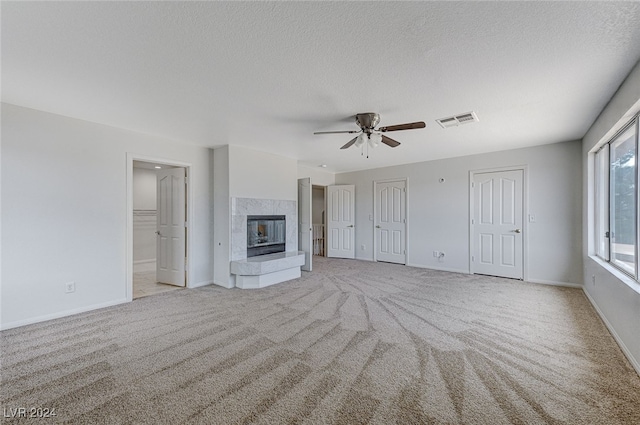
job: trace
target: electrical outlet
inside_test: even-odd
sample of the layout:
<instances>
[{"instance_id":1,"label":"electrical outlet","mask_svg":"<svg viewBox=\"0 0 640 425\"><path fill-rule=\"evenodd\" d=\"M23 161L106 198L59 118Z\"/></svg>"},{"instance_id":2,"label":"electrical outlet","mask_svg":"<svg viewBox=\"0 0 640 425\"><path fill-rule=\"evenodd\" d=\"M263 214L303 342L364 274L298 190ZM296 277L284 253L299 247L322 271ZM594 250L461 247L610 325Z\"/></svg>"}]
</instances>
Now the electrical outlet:
<instances>
[{"instance_id":1,"label":"electrical outlet","mask_svg":"<svg viewBox=\"0 0 640 425\"><path fill-rule=\"evenodd\" d=\"M70 293L75 292L75 283L76 282L73 281L65 283L65 293Z\"/></svg>"},{"instance_id":2,"label":"electrical outlet","mask_svg":"<svg viewBox=\"0 0 640 425\"><path fill-rule=\"evenodd\" d=\"M364 244L361 245L361 250L364 250L362 251L366 250L366 248Z\"/></svg>"},{"instance_id":3,"label":"electrical outlet","mask_svg":"<svg viewBox=\"0 0 640 425\"><path fill-rule=\"evenodd\" d=\"M437 258L438 256L439 258L439 252L437 251L433 251L433 257Z\"/></svg>"}]
</instances>

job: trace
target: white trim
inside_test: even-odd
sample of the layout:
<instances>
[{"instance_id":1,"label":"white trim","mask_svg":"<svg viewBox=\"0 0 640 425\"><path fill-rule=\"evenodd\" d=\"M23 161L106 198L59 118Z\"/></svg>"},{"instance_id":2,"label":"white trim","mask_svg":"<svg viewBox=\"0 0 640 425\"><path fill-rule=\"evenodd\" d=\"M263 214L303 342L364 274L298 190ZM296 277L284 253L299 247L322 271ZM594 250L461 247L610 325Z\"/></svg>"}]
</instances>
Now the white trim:
<instances>
[{"instance_id":1,"label":"white trim","mask_svg":"<svg viewBox=\"0 0 640 425\"><path fill-rule=\"evenodd\" d=\"M633 277L623 272L619 269L596 255L589 255L588 257L602 267L605 271L609 272L612 276L624 284L637 293L640 294L640 282L636 281Z\"/></svg>"},{"instance_id":2,"label":"white trim","mask_svg":"<svg viewBox=\"0 0 640 425\"><path fill-rule=\"evenodd\" d=\"M465 274L470 274L468 270L443 267L438 267L430 265L425 265L410 263L408 263L407 266L412 267L441 271L454 273Z\"/></svg>"},{"instance_id":3,"label":"white trim","mask_svg":"<svg viewBox=\"0 0 640 425\"><path fill-rule=\"evenodd\" d=\"M213 284L214 284L213 280L207 280L209 281L204 281L193 283L188 287L190 288L197 288L207 286Z\"/></svg>"},{"instance_id":4,"label":"white trim","mask_svg":"<svg viewBox=\"0 0 640 425\"><path fill-rule=\"evenodd\" d=\"M127 299L121 299L113 301L77 308L36 317L7 323L0 325L0 330L6 330L23 326L34 324L51 320L70 316L95 310L122 304L129 302Z\"/></svg>"},{"instance_id":5,"label":"white trim","mask_svg":"<svg viewBox=\"0 0 640 425\"><path fill-rule=\"evenodd\" d=\"M589 294L583 286L583 291L585 295L594 308L609 331L621 349L624 354L627 358L638 375L640 375L640 361L634 358L631 352L626 346L624 342L617 333L614 327L610 323L606 317L602 312L598 306L595 301Z\"/></svg>"},{"instance_id":6,"label":"white trim","mask_svg":"<svg viewBox=\"0 0 640 425\"><path fill-rule=\"evenodd\" d=\"M386 183L404 181L405 185L405 209L404 213L405 227L405 236L404 234L405 242L404 250L405 256L405 261L403 265L408 265L409 255L409 213L408 215L409 207L409 177L398 177L400 178L382 179L373 181L373 220L372 224L373 240L373 251L372 253L374 262L377 262L377 243L375 223L376 223L377 199L377 183Z\"/></svg>"},{"instance_id":7,"label":"white trim","mask_svg":"<svg viewBox=\"0 0 640 425\"><path fill-rule=\"evenodd\" d=\"M583 284L564 282L554 281L535 279L528 279L530 280L525 280L525 282L554 286L583 289Z\"/></svg>"},{"instance_id":8,"label":"white trim","mask_svg":"<svg viewBox=\"0 0 640 425\"><path fill-rule=\"evenodd\" d=\"M468 260L469 268L466 273L473 274L473 264L472 257L474 254L474 225L471 223L473 218L474 204L474 191L472 186L475 174L510 171L516 171L521 170L523 173L523 210L522 214L523 244L523 281L529 281L528 259L529 247L529 240L528 236L529 230L528 222L529 210L529 180L528 176L529 170L528 164L511 166L472 170L469 171L469 215L468 219L469 231L469 256Z\"/></svg>"},{"instance_id":9,"label":"white trim","mask_svg":"<svg viewBox=\"0 0 640 425\"><path fill-rule=\"evenodd\" d=\"M134 153L126 152L126 245L125 249L126 255L126 275L125 296L128 301L133 301L133 162L134 160L186 168L186 174L185 180L187 185L186 198L186 203L187 213L186 217L187 223L187 258L190 258L190 253L194 252L192 232L194 216L194 210L193 206L194 196L193 184L191 184L191 170L192 164L188 162L162 158L153 157ZM192 265L192 261L187 261L185 284L185 288L190 288L190 278L193 274Z\"/></svg>"}]
</instances>

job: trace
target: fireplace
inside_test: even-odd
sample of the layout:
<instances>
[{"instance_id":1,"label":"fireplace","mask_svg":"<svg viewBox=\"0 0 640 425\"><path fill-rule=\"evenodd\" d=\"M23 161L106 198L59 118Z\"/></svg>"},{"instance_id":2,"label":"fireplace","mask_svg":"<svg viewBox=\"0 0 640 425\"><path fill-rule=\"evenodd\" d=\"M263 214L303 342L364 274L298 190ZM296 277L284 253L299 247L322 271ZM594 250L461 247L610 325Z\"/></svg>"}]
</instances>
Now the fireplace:
<instances>
[{"instance_id":1,"label":"fireplace","mask_svg":"<svg viewBox=\"0 0 640 425\"><path fill-rule=\"evenodd\" d=\"M286 239L286 221L284 215L249 215L247 218L247 257L251 257L285 251Z\"/></svg>"}]
</instances>

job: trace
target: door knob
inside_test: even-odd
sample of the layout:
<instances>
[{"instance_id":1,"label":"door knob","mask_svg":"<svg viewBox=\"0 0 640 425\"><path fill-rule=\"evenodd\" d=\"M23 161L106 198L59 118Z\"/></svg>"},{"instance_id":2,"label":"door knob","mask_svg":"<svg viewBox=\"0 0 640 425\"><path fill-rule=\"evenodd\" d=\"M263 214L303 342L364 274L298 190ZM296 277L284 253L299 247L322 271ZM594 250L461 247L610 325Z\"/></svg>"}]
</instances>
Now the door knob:
<instances>
[{"instance_id":1,"label":"door knob","mask_svg":"<svg viewBox=\"0 0 640 425\"><path fill-rule=\"evenodd\" d=\"M351 228L355 227L353 226L355 225L349 225L346 227Z\"/></svg>"},{"instance_id":2,"label":"door knob","mask_svg":"<svg viewBox=\"0 0 640 425\"><path fill-rule=\"evenodd\" d=\"M155 231L156 235L161 236L161 235L160 231L156 231L156 233Z\"/></svg>"},{"instance_id":3,"label":"door knob","mask_svg":"<svg viewBox=\"0 0 640 425\"><path fill-rule=\"evenodd\" d=\"M379 225L374 226L377 228L381 228L381 226Z\"/></svg>"},{"instance_id":4,"label":"door knob","mask_svg":"<svg viewBox=\"0 0 640 425\"><path fill-rule=\"evenodd\" d=\"M521 233L521 229L517 229L513 230L513 232L517 233Z\"/></svg>"}]
</instances>

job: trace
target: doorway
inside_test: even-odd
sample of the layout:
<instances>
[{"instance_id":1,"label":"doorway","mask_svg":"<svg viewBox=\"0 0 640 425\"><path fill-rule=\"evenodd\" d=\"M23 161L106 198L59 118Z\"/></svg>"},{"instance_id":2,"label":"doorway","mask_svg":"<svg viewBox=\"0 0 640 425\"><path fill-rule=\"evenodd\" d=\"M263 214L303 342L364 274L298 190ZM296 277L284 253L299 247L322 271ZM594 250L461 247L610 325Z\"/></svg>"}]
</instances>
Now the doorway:
<instances>
[{"instance_id":1,"label":"doorway","mask_svg":"<svg viewBox=\"0 0 640 425\"><path fill-rule=\"evenodd\" d=\"M471 273L482 274L523 280L525 276L525 239L526 233L524 216L525 206L525 183L526 169L522 168L470 172L470 187L471 200L470 204L471 226L470 238L471 268Z\"/></svg>"},{"instance_id":2,"label":"doorway","mask_svg":"<svg viewBox=\"0 0 640 425\"><path fill-rule=\"evenodd\" d=\"M189 165L128 155L127 193L127 209L128 213L127 234L128 245L127 256L127 299L131 300L178 289L188 286L187 260L188 256L190 199L188 188Z\"/></svg>"},{"instance_id":3,"label":"doorway","mask_svg":"<svg viewBox=\"0 0 640 425\"><path fill-rule=\"evenodd\" d=\"M325 256L325 227L324 223L325 217L325 207L326 203L325 194L325 187L322 186L312 185L310 177L298 179L298 250L305 252L305 263L300 269L304 271L312 271L313 260L313 256Z\"/></svg>"},{"instance_id":4,"label":"doorway","mask_svg":"<svg viewBox=\"0 0 640 425\"><path fill-rule=\"evenodd\" d=\"M313 255L320 256L325 256L326 249L325 244L326 237L325 228L326 206L326 187L322 186L312 185L312 239Z\"/></svg>"}]
</instances>

